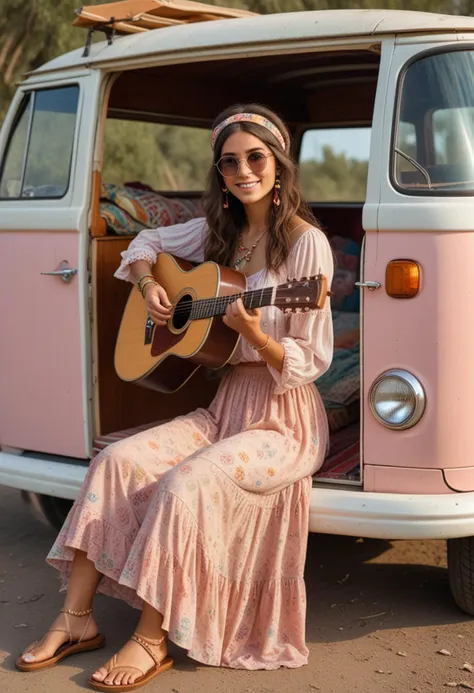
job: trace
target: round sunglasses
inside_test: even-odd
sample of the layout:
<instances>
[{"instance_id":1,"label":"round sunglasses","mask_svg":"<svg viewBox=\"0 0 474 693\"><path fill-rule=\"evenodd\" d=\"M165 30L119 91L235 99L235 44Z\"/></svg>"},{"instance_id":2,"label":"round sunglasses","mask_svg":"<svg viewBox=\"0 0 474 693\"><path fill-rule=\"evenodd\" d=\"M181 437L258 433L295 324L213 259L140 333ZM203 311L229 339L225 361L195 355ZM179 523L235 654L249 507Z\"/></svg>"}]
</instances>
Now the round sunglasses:
<instances>
[{"instance_id":1,"label":"round sunglasses","mask_svg":"<svg viewBox=\"0 0 474 693\"><path fill-rule=\"evenodd\" d=\"M241 161L245 161L249 169L255 174L263 172L267 165L268 158L273 156L273 153L266 154L262 152L251 152L245 159L239 159L232 155L223 155L215 165L216 167L223 177L231 177L235 176L239 173Z\"/></svg>"}]
</instances>

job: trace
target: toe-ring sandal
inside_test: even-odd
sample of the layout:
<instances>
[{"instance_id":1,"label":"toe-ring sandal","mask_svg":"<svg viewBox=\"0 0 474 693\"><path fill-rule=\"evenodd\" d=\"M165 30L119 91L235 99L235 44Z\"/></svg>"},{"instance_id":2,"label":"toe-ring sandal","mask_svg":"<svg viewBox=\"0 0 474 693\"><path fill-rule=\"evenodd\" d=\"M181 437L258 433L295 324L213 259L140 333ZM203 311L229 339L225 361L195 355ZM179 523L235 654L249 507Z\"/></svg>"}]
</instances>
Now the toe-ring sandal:
<instances>
[{"instance_id":1,"label":"toe-ring sandal","mask_svg":"<svg viewBox=\"0 0 474 693\"><path fill-rule=\"evenodd\" d=\"M92 615L92 609L82 612L75 612L64 608L60 610L65 614L67 630L59 629L52 629L46 633L41 640L32 644L24 654L38 646L42 643L47 635L52 632L60 632L67 633L70 641L61 645L56 651L53 656L45 660L38 662L25 662L21 656L16 660L15 665L17 669L23 672L29 672L42 670L53 666L63 659L74 654L101 648L105 645L105 637L101 634L97 634L94 638L83 640L89 626ZM73 640L67 614L83 616L88 615L89 617L81 636L78 640Z\"/></svg>"},{"instance_id":2,"label":"toe-ring sandal","mask_svg":"<svg viewBox=\"0 0 474 693\"><path fill-rule=\"evenodd\" d=\"M160 661L150 646L158 647L165 641L165 636L156 641L149 640L138 634L134 633L131 637L132 640L142 646L154 661L155 665L145 673L140 668L129 666L124 666L123 668L130 669L134 669L142 674L134 683L122 685L106 684L90 678L88 682L90 686L97 691L106 692L113 690L118 693L135 690L145 685L158 675L172 668L174 662L174 658L168 656L164 659ZM117 666L115 656L112 660L113 665L109 670L108 675Z\"/></svg>"}]
</instances>

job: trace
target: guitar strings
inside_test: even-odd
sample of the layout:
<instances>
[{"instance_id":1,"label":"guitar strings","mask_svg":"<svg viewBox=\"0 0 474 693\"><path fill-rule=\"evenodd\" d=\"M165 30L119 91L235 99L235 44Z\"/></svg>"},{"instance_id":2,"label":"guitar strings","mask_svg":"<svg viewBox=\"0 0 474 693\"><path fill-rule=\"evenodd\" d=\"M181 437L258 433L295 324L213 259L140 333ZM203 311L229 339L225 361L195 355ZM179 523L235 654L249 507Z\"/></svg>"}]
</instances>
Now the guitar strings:
<instances>
[{"instance_id":1,"label":"guitar strings","mask_svg":"<svg viewBox=\"0 0 474 693\"><path fill-rule=\"evenodd\" d=\"M250 303L249 308L255 298L260 298L260 300L271 298L273 291L273 287L265 287L265 289L218 297L213 297L202 299L194 299L178 303L172 315L178 315L185 312L192 312L195 308L197 312L212 306L222 308L239 298L242 298Z\"/></svg>"}]
</instances>

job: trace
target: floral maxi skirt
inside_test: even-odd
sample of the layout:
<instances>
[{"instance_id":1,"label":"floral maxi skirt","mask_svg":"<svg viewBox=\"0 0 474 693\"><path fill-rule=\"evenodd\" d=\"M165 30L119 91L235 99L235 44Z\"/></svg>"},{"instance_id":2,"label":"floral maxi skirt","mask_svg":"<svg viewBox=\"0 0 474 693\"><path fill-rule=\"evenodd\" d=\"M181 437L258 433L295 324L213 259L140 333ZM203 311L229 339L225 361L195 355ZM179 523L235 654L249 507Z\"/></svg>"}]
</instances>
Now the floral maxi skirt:
<instances>
[{"instance_id":1,"label":"floral maxi skirt","mask_svg":"<svg viewBox=\"0 0 474 693\"><path fill-rule=\"evenodd\" d=\"M120 598L139 610L145 601L163 614L163 626L172 641L187 650L190 657L205 664L247 669L275 669L281 666L298 667L307 663L308 652L305 642L306 597L303 576L307 542L311 475L323 463L328 437L326 415L315 386L309 384L275 396L275 384L268 370L237 366L225 376L209 409L201 409L111 445L93 459L78 497L46 560L61 571L62 589L66 589L75 548L84 552L102 574L98 592Z\"/></svg>"}]
</instances>

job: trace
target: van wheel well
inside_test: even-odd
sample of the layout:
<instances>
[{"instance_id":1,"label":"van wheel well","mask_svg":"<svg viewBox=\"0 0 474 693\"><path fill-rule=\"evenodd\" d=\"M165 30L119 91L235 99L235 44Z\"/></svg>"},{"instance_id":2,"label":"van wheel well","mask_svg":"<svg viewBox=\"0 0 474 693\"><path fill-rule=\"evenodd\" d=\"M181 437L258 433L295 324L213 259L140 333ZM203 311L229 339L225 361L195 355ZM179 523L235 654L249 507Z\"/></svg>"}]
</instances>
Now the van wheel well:
<instances>
[{"instance_id":1,"label":"van wheel well","mask_svg":"<svg viewBox=\"0 0 474 693\"><path fill-rule=\"evenodd\" d=\"M50 524L58 531L60 530L73 504L73 500L64 499L52 496L42 494L38 494L37 496L42 512Z\"/></svg>"},{"instance_id":2,"label":"van wheel well","mask_svg":"<svg viewBox=\"0 0 474 693\"><path fill-rule=\"evenodd\" d=\"M448 567L450 587L455 602L462 610L470 615L474 616L474 537L449 539L447 542L448 556Z\"/></svg>"}]
</instances>

